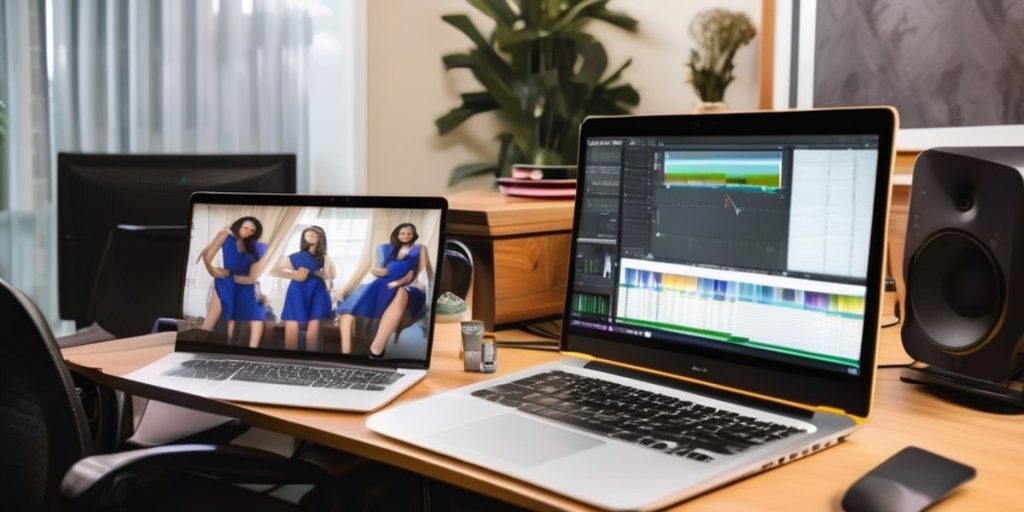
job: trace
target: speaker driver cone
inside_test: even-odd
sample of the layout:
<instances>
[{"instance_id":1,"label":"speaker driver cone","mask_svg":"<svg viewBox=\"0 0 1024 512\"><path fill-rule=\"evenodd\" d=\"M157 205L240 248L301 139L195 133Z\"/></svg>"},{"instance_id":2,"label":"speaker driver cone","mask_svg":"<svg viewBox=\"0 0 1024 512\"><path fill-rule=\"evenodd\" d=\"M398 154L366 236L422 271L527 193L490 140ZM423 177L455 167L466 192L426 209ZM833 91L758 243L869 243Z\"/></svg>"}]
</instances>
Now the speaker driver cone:
<instances>
[{"instance_id":1,"label":"speaker driver cone","mask_svg":"<svg viewBox=\"0 0 1024 512\"><path fill-rule=\"evenodd\" d=\"M908 303L922 328L937 346L945 352L959 353L971 350L988 339L999 322L1006 298L1000 270L988 249L972 237L961 232L947 231L935 235L918 249L908 267L907 287Z\"/></svg>"}]
</instances>

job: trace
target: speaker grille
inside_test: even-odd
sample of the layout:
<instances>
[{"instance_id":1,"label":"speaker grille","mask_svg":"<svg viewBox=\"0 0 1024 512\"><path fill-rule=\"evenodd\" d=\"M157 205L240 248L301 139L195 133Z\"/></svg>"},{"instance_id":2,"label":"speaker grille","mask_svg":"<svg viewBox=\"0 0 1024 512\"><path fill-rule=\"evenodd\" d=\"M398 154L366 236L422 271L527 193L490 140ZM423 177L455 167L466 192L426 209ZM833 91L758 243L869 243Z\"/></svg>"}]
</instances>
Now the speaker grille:
<instances>
[{"instance_id":1,"label":"speaker grille","mask_svg":"<svg viewBox=\"0 0 1024 512\"><path fill-rule=\"evenodd\" d=\"M924 331L939 348L946 352L959 353L970 351L988 340L998 326L1005 304L1004 282L998 265L989 250L970 235L957 231L944 231L935 235L922 245L914 255L908 268L907 284L908 302Z\"/></svg>"}]
</instances>

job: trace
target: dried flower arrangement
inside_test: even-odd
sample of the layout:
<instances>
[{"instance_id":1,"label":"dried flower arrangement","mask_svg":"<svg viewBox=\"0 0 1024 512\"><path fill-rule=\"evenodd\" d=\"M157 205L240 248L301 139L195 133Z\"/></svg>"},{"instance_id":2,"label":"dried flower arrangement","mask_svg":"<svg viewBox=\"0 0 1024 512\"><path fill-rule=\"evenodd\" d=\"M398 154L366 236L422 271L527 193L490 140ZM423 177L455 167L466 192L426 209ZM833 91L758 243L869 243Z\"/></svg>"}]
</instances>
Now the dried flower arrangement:
<instances>
[{"instance_id":1,"label":"dried flower arrangement","mask_svg":"<svg viewBox=\"0 0 1024 512\"><path fill-rule=\"evenodd\" d=\"M733 69L733 62L736 52L756 36L756 28L745 13L718 8L700 12L690 24L690 33L697 43L697 48L691 50L689 65L691 75L690 81L703 102L722 102L727 86L734 80Z\"/></svg>"}]
</instances>

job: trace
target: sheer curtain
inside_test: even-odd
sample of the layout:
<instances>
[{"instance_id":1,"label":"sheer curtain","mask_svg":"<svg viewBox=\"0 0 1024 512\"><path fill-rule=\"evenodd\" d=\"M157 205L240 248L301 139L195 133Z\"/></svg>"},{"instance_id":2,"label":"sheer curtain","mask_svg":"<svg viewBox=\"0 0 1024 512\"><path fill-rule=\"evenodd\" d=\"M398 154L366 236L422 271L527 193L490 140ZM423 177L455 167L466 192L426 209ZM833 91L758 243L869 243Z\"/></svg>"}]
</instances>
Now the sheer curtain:
<instances>
[{"instance_id":1,"label":"sheer curtain","mask_svg":"<svg viewBox=\"0 0 1024 512\"><path fill-rule=\"evenodd\" d=\"M305 4L281 0L207 0L146 2L111 0L83 3L76 0L53 0L51 33L53 101L55 147L60 151L155 153L168 152L297 152L299 183L309 182L305 161L307 133L307 49L311 41L310 20Z\"/></svg>"},{"instance_id":2,"label":"sheer curtain","mask_svg":"<svg viewBox=\"0 0 1024 512\"><path fill-rule=\"evenodd\" d=\"M350 50L350 43L360 43L346 33L347 23L360 23L355 19L339 22L354 10L346 0L198 0L162 1L100 0L89 2L70 0L27 0L0 3L0 64L0 97L8 106L5 155L0 173L0 277L28 293L54 324L57 318L55 205L56 187L55 154L59 151L148 153L295 152L297 156L299 191L358 193L364 180L358 159L326 164L316 148L310 153L311 132L321 127L315 146L328 147L322 116L308 109L311 85L314 95L324 96L324 76L345 76L340 97L349 98L356 79L346 61L327 72L321 60L341 54L352 60L359 50ZM330 128L341 147L351 147L353 120L338 119ZM318 40L331 43L321 49ZM312 177L311 166L321 178Z\"/></svg>"},{"instance_id":3,"label":"sheer curtain","mask_svg":"<svg viewBox=\"0 0 1024 512\"><path fill-rule=\"evenodd\" d=\"M46 93L48 86L45 53L45 14L42 0L26 0L14 2L0 2L0 56L3 71L0 75L0 98L7 106L6 133L3 141L4 151L0 172L0 277L32 297L49 318L56 318L57 303L55 271L57 267L55 254L56 240L51 173L52 149L50 137L49 106Z\"/></svg>"}]
</instances>

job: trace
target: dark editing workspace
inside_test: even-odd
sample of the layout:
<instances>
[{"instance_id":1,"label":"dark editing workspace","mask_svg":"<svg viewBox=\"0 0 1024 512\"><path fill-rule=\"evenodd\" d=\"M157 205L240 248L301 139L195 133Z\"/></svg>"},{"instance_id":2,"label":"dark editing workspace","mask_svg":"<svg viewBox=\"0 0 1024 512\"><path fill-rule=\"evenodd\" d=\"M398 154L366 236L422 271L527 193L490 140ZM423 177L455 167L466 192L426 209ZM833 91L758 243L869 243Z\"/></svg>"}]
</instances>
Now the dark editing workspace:
<instances>
[{"instance_id":1,"label":"dark editing workspace","mask_svg":"<svg viewBox=\"0 0 1024 512\"><path fill-rule=\"evenodd\" d=\"M1024 234L1024 70L1020 63L1024 1L944 2L809 0L568 0L377 1L203 0L86 3L28 0L0 5L0 356L0 497L5 510L500 511L543 510L842 510L847 511L1024 510L1024 314Z\"/></svg>"}]
</instances>

